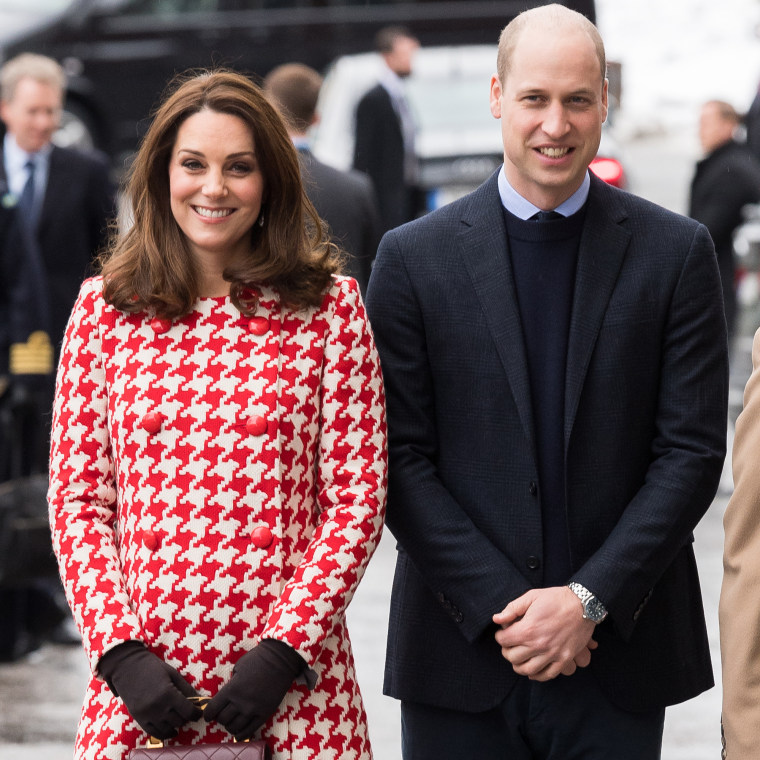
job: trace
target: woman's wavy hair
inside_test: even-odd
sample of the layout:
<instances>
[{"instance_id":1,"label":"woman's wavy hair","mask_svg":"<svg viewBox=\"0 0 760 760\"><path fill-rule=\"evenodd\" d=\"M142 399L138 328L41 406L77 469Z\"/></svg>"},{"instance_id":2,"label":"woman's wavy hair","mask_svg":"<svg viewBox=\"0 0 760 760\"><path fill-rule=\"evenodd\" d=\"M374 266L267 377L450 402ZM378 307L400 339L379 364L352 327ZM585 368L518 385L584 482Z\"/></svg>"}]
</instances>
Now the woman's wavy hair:
<instances>
[{"instance_id":1,"label":"woman's wavy hair","mask_svg":"<svg viewBox=\"0 0 760 760\"><path fill-rule=\"evenodd\" d=\"M234 305L245 315L251 315L256 307L255 286L265 284L277 289L284 304L295 309L319 305L333 273L340 271L340 255L303 188L298 157L282 119L258 86L244 75L224 69L183 74L169 86L169 93L157 110L128 175L126 194L132 205L133 225L122 235L115 234L100 262L105 300L124 312L136 313L146 311L167 319L188 314L199 295L198 273L184 235L173 216L170 205L169 163L180 125L190 116L205 109L239 117L252 131L257 160L264 178L263 223L251 226L251 256L224 271Z\"/></svg>"}]
</instances>

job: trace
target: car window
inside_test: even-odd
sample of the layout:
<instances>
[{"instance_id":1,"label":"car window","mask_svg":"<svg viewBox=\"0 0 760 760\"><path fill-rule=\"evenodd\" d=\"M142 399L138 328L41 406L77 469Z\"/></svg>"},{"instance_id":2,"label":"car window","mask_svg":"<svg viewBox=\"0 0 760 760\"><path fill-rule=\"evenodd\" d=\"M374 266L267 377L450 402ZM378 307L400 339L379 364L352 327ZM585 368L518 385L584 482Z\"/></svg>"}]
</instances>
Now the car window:
<instances>
[{"instance_id":1,"label":"car window","mask_svg":"<svg viewBox=\"0 0 760 760\"><path fill-rule=\"evenodd\" d=\"M72 0L3 0L2 5L3 12L15 13L34 14L55 14L63 10L72 3Z\"/></svg>"},{"instance_id":2,"label":"car window","mask_svg":"<svg viewBox=\"0 0 760 760\"><path fill-rule=\"evenodd\" d=\"M219 10L219 0L138 0L123 8L122 12L126 14L171 15L190 12L211 12Z\"/></svg>"}]
</instances>

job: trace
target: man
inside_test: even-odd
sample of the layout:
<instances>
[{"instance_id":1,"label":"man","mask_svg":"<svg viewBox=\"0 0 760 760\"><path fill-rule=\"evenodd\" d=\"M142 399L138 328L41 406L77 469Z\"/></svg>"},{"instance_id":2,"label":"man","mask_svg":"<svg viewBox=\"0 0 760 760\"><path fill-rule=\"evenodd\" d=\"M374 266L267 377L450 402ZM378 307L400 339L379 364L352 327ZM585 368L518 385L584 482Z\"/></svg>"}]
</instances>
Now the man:
<instances>
[{"instance_id":1,"label":"man","mask_svg":"<svg viewBox=\"0 0 760 760\"><path fill-rule=\"evenodd\" d=\"M115 211L114 191L105 157L53 146L52 139L60 124L65 87L65 73L55 61L40 55L22 54L4 64L0 72L0 116L5 126L2 172L10 190L21 204L30 175L33 189L31 206L18 209L26 233L38 248L49 297L50 338L54 346L62 340L64 328L82 280L90 271L91 262L106 238L108 224Z\"/></svg>"},{"instance_id":2,"label":"man","mask_svg":"<svg viewBox=\"0 0 760 760\"><path fill-rule=\"evenodd\" d=\"M299 63L289 63L276 68L268 74L264 81L265 92L277 106L285 119L292 139L299 152L302 174L307 194L320 216L328 225L332 237L349 255L345 272L357 280L363 295L365 295L371 267L380 237L379 228L380 224L375 196L371 182L367 176L357 171L341 172L319 161L310 150L308 130L319 121L315 110L323 79L316 70Z\"/></svg>"},{"instance_id":3,"label":"man","mask_svg":"<svg viewBox=\"0 0 760 760\"><path fill-rule=\"evenodd\" d=\"M727 347L719 279L713 246L705 227L610 186L589 174L607 111L604 47L595 27L580 15L554 3L521 13L503 32L490 93L492 114L501 120L505 165L472 194L384 236L375 262L367 299L386 384L389 431L389 491L387 521L399 544L389 627L385 693L402 700L403 759L653 760L660 757L665 706L690 698L714 684L691 534L716 492L725 451ZM530 220L538 212L561 218Z\"/></svg>"},{"instance_id":4,"label":"man","mask_svg":"<svg viewBox=\"0 0 760 760\"><path fill-rule=\"evenodd\" d=\"M108 162L98 154L89 155L52 145L52 138L59 126L65 89L65 74L57 62L40 55L22 54L4 64L0 70L0 116L5 126L0 176L8 191L6 198L14 200L14 214L24 246L7 246L0 252L4 271L14 271L16 275L3 303L5 332L0 334L0 374L24 374L25 365L16 373L10 365L14 344L18 344L19 355L26 356L25 345L33 331L45 333L53 351L53 361L82 280L88 275L94 257L104 242L109 222L114 213L114 189L110 180ZM37 312L37 321L29 329L21 323L12 335L7 328L20 322L13 301L21 303L21 310ZM46 440L42 454L46 467L47 447ZM47 415L49 406L46 402L42 413Z\"/></svg>"},{"instance_id":5,"label":"man","mask_svg":"<svg viewBox=\"0 0 760 760\"><path fill-rule=\"evenodd\" d=\"M758 160L760 160L760 85L744 118L744 122L746 129L747 143L748 147Z\"/></svg>"},{"instance_id":6,"label":"man","mask_svg":"<svg viewBox=\"0 0 760 760\"><path fill-rule=\"evenodd\" d=\"M736 317L735 265L733 239L734 230L743 222L742 207L760 201L760 164L745 145L736 142L735 135L740 123L740 118L733 106L727 102L712 100L702 104L699 122L699 139L705 156L697 164L691 187L689 215L706 226L714 242L721 277L729 340L732 336Z\"/></svg>"},{"instance_id":7,"label":"man","mask_svg":"<svg viewBox=\"0 0 760 760\"><path fill-rule=\"evenodd\" d=\"M65 88L65 73L55 61L40 55L23 54L6 62L0 70L0 117L5 126L0 177L2 243L0 253L0 481L47 470L50 420L57 350L82 280L88 275L93 258L104 241L110 217L114 214L114 192L105 158L53 146L52 138L59 125ZM55 621L65 621L52 635L75 640L66 630L65 604L55 578L54 587L44 584L26 589L0 589L0 603L8 612L0 629L0 659L11 659L38 645L42 636L48 635Z\"/></svg>"},{"instance_id":8,"label":"man","mask_svg":"<svg viewBox=\"0 0 760 760\"><path fill-rule=\"evenodd\" d=\"M414 56L419 47L419 42L406 27L387 27L380 30L376 37L376 48L382 58L381 81L368 91L358 103L356 113L354 155L353 168L368 174L373 183L378 201L383 232L414 218L421 209L420 192L417 185L419 170L414 142L415 134L415 121L405 93L403 80L411 74Z\"/></svg>"}]
</instances>

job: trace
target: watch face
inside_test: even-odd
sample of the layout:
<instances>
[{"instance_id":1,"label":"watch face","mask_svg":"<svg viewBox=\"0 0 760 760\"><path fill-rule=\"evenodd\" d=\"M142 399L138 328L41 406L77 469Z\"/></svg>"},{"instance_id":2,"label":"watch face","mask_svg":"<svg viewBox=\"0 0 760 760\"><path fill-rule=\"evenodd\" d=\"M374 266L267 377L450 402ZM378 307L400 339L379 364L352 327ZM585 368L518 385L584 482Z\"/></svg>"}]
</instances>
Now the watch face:
<instances>
[{"instance_id":1,"label":"watch face","mask_svg":"<svg viewBox=\"0 0 760 760\"><path fill-rule=\"evenodd\" d=\"M607 611L598 599L593 597L587 601L585 605L585 609L586 617L594 622L601 622L606 617Z\"/></svg>"}]
</instances>

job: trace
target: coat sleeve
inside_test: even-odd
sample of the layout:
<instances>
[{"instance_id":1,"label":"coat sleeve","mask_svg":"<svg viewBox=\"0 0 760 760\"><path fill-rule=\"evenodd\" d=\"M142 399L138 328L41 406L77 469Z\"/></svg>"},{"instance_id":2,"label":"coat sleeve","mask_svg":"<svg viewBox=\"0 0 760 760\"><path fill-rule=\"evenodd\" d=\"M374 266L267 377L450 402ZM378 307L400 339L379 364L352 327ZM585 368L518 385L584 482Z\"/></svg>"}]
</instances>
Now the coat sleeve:
<instances>
[{"instance_id":1,"label":"coat sleeve","mask_svg":"<svg viewBox=\"0 0 760 760\"><path fill-rule=\"evenodd\" d=\"M387 464L387 445L384 392L378 355L356 281L344 278L336 297L328 297L331 304L322 371L320 435L318 443L317 484L320 519L296 571L287 582L273 608L261 637L282 640L297 650L312 667L318 658L325 640L344 613L380 539L386 500Z\"/></svg>"},{"instance_id":2,"label":"coat sleeve","mask_svg":"<svg viewBox=\"0 0 760 760\"><path fill-rule=\"evenodd\" d=\"M733 456L734 491L724 514L724 574L719 607L719 621L723 682L723 720L728 760L750 760L756 757L760 739L760 606L760 471L757 463L760 446L760 329L755 335L752 354L753 370L745 389L743 409L736 422Z\"/></svg>"},{"instance_id":3,"label":"coat sleeve","mask_svg":"<svg viewBox=\"0 0 760 760\"><path fill-rule=\"evenodd\" d=\"M512 562L482 531L443 481L437 464L440 456L438 417L443 413L457 414L457 410L435 409L435 383L428 344L428 330L434 329L426 324L416 287L421 278L416 270L413 276L407 266L408 256L418 240L405 237L402 229L388 232L381 242L370 281L367 304L381 357L386 388L390 431L389 446L390 473L387 524L445 612L456 622L464 637L472 643L492 625L492 616L531 587Z\"/></svg>"},{"instance_id":4,"label":"coat sleeve","mask_svg":"<svg viewBox=\"0 0 760 760\"><path fill-rule=\"evenodd\" d=\"M127 640L143 640L143 635L139 621L131 608L118 555L114 530L116 515L115 477L107 423L108 402L99 329L99 315L103 305L98 278L84 282L66 329L58 370L53 420L48 501L53 544L67 599L83 639L83 644L93 672L101 656L112 647Z\"/></svg>"},{"instance_id":5,"label":"coat sleeve","mask_svg":"<svg viewBox=\"0 0 760 760\"><path fill-rule=\"evenodd\" d=\"M665 322L659 341L652 438L642 484L627 503L609 535L573 577L603 600L620 635L629 641L654 588L674 562L678 554L693 541L693 531L712 502L720 480L726 445L728 374L727 340L719 276L713 246L705 227L699 224L693 230L664 315Z\"/></svg>"}]
</instances>

